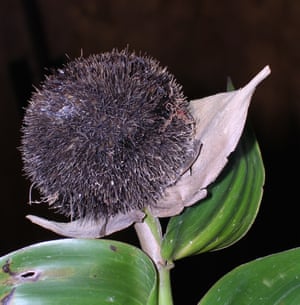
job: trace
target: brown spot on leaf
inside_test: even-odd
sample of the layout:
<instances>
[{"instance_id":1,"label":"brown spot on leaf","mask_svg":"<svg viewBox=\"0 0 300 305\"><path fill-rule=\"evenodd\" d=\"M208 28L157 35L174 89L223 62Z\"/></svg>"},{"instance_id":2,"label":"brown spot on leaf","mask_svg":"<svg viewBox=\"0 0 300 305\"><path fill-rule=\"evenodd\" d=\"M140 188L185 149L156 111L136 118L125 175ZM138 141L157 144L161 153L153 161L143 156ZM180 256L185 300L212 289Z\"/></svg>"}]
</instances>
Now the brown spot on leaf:
<instances>
[{"instance_id":1,"label":"brown spot on leaf","mask_svg":"<svg viewBox=\"0 0 300 305\"><path fill-rule=\"evenodd\" d=\"M15 273L11 271L10 266L11 261L9 260L5 261L7 262L2 266L2 269L4 273L8 273L9 275L14 276L15 274Z\"/></svg>"},{"instance_id":2,"label":"brown spot on leaf","mask_svg":"<svg viewBox=\"0 0 300 305\"><path fill-rule=\"evenodd\" d=\"M113 245L110 245L110 249L115 252L117 251L117 247Z\"/></svg>"},{"instance_id":3,"label":"brown spot on leaf","mask_svg":"<svg viewBox=\"0 0 300 305\"><path fill-rule=\"evenodd\" d=\"M11 304L11 301L12 299L16 288L13 288L10 292L1 299L0 300L0 304L3 305L7 305Z\"/></svg>"},{"instance_id":4,"label":"brown spot on leaf","mask_svg":"<svg viewBox=\"0 0 300 305\"><path fill-rule=\"evenodd\" d=\"M29 271L25 271L21 273L16 276L17 278L23 281L36 281L39 277L40 273L36 271L32 270L27 270Z\"/></svg>"}]
</instances>

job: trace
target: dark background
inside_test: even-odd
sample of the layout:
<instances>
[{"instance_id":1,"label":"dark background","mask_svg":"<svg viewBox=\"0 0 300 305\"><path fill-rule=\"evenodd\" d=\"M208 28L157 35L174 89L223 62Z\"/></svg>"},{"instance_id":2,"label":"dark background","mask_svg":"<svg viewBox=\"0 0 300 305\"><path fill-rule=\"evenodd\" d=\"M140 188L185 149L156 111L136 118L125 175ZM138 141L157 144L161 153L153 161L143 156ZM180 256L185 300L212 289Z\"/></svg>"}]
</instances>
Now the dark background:
<instances>
[{"instance_id":1,"label":"dark background","mask_svg":"<svg viewBox=\"0 0 300 305\"><path fill-rule=\"evenodd\" d=\"M23 109L31 95L33 85L37 86L42 79L46 67L57 67L67 60L67 56L72 59L76 57L110 50L115 47L121 49L129 45L132 50L147 52L169 68L183 86L186 95L190 100L226 90L226 78L230 75L237 87L242 86L267 63L272 69L272 75L259 86L254 96L249 115L260 143L266 169L265 191L259 215L248 235L235 245L227 249L178 261L172 274L175 304L195 304L216 280L236 266L262 256L294 247L300 246L298 204L299 160L300 78L300 2L291 0L218 1L214 0L150 0L144 1L130 0L106 1L86 0L63 0L59 1L45 0L12 0L0 2L0 135L1 139L0 172L1 183L0 226L0 255L33 243L60 237L28 222L24 217L28 213L39 214L39 208L27 206L29 184L23 175L20 154L18 150ZM133 236L132 228L117 236L125 240Z\"/></svg>"}]
</instances>

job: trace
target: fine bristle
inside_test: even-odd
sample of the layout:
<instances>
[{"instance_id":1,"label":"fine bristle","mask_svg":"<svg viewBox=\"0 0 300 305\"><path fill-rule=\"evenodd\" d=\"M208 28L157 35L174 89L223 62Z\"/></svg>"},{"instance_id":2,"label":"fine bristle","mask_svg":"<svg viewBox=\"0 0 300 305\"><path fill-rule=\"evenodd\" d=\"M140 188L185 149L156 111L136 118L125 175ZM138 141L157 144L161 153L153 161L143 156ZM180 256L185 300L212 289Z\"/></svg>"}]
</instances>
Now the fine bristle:
<instances>
[{"instance_id":1,"label":"fine bristle","mask_svg":"<svg viewBox=\"0 0 300 305\"><path fill-rule=\"evenodd\" d=\"M24 163L24 171L41 193L42 198L61 213L74 219L86 217L91 218L106 217L134 209L142 209L148 205L154 205L163 194L166 187L176 182L182 172L182 167L193 155L193 131L194 121L188 110L188 103L173 76L154 59L132 53L126 49L91 56L85 59L81 57L69 63L46 78L42 85L33 95L24 117L21 151Z\"/></svg>"}]
</instances>

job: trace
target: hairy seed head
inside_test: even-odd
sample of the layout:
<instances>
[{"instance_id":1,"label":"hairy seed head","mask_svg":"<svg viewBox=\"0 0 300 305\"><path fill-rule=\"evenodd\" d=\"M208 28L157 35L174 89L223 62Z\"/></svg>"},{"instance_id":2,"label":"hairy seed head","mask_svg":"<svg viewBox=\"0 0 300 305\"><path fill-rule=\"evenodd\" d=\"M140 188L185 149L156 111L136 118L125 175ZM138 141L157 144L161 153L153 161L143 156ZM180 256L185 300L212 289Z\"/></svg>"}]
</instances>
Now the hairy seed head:
<instances>
[{"instance_id":1,"label":"hairy seed head","mask_svg":"<svg viewBox=\"0 0 300 305\"><path fill-rule=\"evenodd\" d=\"M188 110L188 103L173 76L154 59L132 53L126 49L91 56L85 59L81 57L69 63L46 78L39 89L34 92L24 118L21 149L25 172L40 192L43 200L63 214L74 219L107 217L135 209L141 209L155 204L163 195L165 189L176 181L182 173L184 165L193 157L193 131L194 121Z\"/></svg>"}]
</instances>

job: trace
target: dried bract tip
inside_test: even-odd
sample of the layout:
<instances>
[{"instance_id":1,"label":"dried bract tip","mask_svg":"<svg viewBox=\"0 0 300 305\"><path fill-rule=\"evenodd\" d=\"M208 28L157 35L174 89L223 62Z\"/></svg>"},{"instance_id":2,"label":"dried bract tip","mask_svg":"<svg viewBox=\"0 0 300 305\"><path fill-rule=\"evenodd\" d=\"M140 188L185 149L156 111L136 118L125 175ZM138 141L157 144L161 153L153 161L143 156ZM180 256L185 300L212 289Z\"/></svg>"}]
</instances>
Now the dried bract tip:
<instances>
[{"instance_id":1,"label":"dried bract tip","mask_svg":"<svg viewBox=\"0 0 300 305\"><path fill-rule=\"evenodd\" d=\"M173 76L154 59L132 53L127 50L120 51L114 50L112 52L76 59L47 77L40 89L35 92L25 113L21 148L25 172L40 192L43 200L61 213L74 219L92 219L108 218L135 210L141 210L149 206L154 206L163 195L166 188L175 183L185 170L186 164L190 164L195 156L193 136L194 128L194 119L189 112L188 103Z\"/></svg>"}]
</instances>

